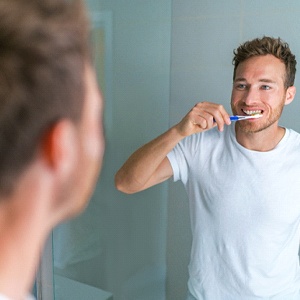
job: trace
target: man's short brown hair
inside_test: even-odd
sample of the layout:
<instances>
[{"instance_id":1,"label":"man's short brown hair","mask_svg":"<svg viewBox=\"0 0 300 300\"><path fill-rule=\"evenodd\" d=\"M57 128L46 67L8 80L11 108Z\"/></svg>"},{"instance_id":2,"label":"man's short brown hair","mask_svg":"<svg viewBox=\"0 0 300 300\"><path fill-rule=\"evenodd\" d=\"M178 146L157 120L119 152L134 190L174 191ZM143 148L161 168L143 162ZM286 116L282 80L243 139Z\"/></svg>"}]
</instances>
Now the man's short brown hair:
<instances>
[{"instance_id":1,"label":"man's short brown hair","mask_svg":"<svg viewBox=\"0 0 300 300\"><path fill-rule=\"evenodd\" d=\"M290 49L288 44L280 39L281 38L276 38L264 36L264 37L255 39L248 41L238 47L234 52L234 56L233 61L234 69L233 80L235 79L236 71L239 64L249 58L256 56L261 56L265 55L270 54L281 60L285 64L286 72L285 80L284 84L286 89L287 88L294 85L295 76L296 72L296 60Z\"/></svg>"},{"instance_id":2,"label":"man's short brown hair","mask_svg":"<svg viewBox=\"0 0 300 300\"><path fill-rule=\"evenodd\" d=\"M65 0L0 0L0 7L0 194L11 190L13 183L21 172L32 160L36 151L42 135L56 121L63 118L69 118L75 122L80 119L84 96L84 65L89 58L88 39L89 25L82 0L69 1Z\"/></svg>"}]
</instances>

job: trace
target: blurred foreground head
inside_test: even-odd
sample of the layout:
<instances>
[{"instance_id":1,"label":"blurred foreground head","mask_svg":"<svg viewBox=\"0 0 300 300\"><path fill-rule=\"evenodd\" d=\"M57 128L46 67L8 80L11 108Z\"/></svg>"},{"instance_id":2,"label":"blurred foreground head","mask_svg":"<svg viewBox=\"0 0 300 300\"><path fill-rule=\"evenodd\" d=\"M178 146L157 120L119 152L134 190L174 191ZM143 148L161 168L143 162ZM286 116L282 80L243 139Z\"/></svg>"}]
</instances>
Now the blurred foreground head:
<instances>
[{"instance_id":1,"label":"blurred foreground head","mask_svg":"<svg viewBox=\"0 0 300 300\"><path fill-rule=\"evenodd\" d=\"M83 1L77 0L0 0L0 201L14 193L32 166L39 160L41 174L52 178L52 194L58 206L65 201L65 210L60 217L72 216L82 210L94 187L101 165L104 146L102 127L102 99L98 89L94 71L91 65L89 42L89 23Z\"/></svg>"}]
</instances>

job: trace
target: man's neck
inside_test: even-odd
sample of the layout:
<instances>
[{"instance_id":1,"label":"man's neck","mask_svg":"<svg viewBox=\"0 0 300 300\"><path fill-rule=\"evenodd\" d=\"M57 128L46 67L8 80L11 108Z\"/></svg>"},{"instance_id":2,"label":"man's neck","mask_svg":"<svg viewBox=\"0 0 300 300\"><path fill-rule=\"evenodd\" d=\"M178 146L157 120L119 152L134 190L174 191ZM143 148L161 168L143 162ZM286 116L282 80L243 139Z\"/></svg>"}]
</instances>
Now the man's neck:
<instances>
[{"instance_id":1,"label":"man's neck","mask_svg":"<svg viewBox=\"0 0 300 300\"><path fill-rule=\"evenodd\" d=\"M45 240L50 230L50 227L48 222L49 218L46 205L48 195L51 194L41 180L35 178L35 181L25 179L19 188L11 196L4 198L0 198L0 292L12 299L21 300L31 291L32 286Z\"/></svg>"},{"instance_id":2,"label":"man's neck","mask_svg":"<svg viewBox=\"0 0 300 300\"><path fill-rule=\"evenodd\" d=\"M275 148L285 135L285 128L277 126L271 126L259 132L251 133L246 133L241 130L238 126L235 126L236 138L239 144L248 149L251 150L264 152L269 151Z\"/></svg>"}]
</instances>

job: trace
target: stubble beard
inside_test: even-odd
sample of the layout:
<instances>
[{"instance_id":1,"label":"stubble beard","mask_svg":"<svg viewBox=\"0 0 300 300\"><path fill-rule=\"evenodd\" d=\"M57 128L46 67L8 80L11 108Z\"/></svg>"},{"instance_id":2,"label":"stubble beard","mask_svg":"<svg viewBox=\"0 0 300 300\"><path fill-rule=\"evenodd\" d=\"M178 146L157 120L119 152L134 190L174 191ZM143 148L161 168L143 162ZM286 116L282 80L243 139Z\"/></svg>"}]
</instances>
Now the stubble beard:
<instances>
[{"instance_id":1,"label":"stubble beard","mask_svg":"<svg viewBox=\"0 0 300 300\"><path fill-rule=\"evenodd\" d=\"M264 121L262 124L261 120L257 122L253 122L250 120L237 121L236 127L243 132L249 134L257 133L267 129L268 128L278 121L281 116L283 110L285 98L285 96L284 96L280 105L274 110L268 118L264 119ZM232 112L237 115L236 109L231 104Z\"/></svg>"}]
</instances>

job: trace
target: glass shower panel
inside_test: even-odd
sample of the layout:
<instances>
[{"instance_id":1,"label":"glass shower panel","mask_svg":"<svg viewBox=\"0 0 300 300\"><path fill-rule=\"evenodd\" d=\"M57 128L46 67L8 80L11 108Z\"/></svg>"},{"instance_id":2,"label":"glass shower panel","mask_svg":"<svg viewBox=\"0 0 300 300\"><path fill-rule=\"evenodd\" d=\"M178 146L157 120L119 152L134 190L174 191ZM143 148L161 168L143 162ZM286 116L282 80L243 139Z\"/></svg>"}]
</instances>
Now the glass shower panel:
<instances>
[{"instance_id":1,"label":"glass shower panel","mask_svg":"<svg viewBox=\"0 0 300 300\"><path fill-rule=\"evenodd\" d=\"M106 140L106 150L103 167L96 189L85 212L75 219L60 225L53 231L53 264L54 294L56 300L80 299L115 300L165 300L167 203L168 194L167 185L164 184L134 195L126 195L119 192L114 188L114 174L130 154L134 150L167 129L169 121L170 57L171 22L171 0L162 0L143 1L138 0L120 1L91 0L87 1L92 22L91 42L93 47L93 56L99 84L105 99L105 113L104 120Z\"/></svg>"}]
</instances>

